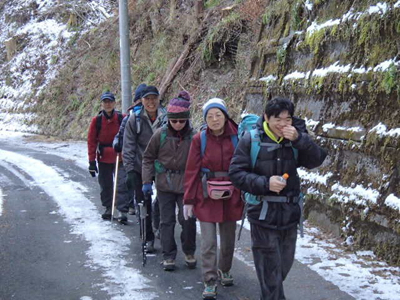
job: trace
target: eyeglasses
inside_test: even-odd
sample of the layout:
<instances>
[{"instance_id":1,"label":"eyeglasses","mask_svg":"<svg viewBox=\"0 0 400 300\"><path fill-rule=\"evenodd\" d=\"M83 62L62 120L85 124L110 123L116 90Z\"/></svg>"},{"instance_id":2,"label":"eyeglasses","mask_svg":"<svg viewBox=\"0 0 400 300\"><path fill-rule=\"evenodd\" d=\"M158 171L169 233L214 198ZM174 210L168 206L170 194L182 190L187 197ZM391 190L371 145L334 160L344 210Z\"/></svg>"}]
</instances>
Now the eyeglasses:
<instances>
[{"instance_id":1,"label":"eyeglasses","mask_svg":"<svg viewBox=\"0 0 400 300\"><path fill-rule=\"evenodd\" d=\"M173 119L175 120L170 120L171 123L175 124L178 123L183 124L188 120L177 120Z\"/></svg>"}]
</instances>

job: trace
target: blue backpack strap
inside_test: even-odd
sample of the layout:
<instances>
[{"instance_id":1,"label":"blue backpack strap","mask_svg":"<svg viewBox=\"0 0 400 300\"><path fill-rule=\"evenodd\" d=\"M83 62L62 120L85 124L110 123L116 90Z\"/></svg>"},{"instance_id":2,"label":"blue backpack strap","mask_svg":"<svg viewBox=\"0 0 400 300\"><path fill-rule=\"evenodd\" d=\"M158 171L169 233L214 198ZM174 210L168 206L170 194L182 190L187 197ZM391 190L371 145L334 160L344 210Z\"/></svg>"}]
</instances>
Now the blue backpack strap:
<instances>
[{"instance_id":1,"label":"blue backpack strap","mask_svg":"<svg viewBox=\"0 0 400 300\"><path fill-rule=\"evenodd\" d=\"M202 130L204 131L201 131L200 135L201 143L201 158L205 157L204 156L205 151L207 142L206 130Z\"/></svg>"},{"instance_id":2,"label":"blue backpack strap","mask_svg":"<svg viewBox=\"0 0 400 300\"><path fill-rule=\"evenodd\" d=\"M238 144L238 135L234 134L235 135L231 135L231 140L234 147L236 150L236 148Z\"/></svg>"},{"instance_id":3,"label":"blue backpack strap","mask_svg":"<svg viewBox=\"0 0 400 300\"><path fill-rule=\"evenodd\" d=\"M134 108L135 119L136 121L137 134L139 134L141 129L141 117L140 115L142 110L142 106L138 106Z\"/></svg>"},{"instance_id":4,"label":"blue backpack strap","mask_svg":"<svg viewBox=\"0 0 400 300\"><path fill-rule=\"evenodd\" d=\"M260 140L260 136L257 129L252 129L251 131L250 129L251 141L251 147L250 154L252 166L253 170L254 169L261 146L260 147L261 142Z\"/></svg>"}]
</instances>

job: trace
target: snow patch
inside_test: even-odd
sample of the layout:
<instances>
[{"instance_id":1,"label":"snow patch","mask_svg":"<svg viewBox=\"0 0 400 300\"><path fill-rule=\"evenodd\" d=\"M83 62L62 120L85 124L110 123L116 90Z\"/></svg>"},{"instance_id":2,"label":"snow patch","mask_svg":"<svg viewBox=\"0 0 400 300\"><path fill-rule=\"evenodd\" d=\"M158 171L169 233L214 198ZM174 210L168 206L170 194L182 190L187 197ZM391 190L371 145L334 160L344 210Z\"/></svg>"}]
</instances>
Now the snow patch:
<instances>
[{"instance_id":1,"label":"snow patch","mask_svg":"<svg viewBox=\"0 0 400 300\"><path fill-rule=\"evenodd\" d=\"M65 221L71 225L71 233L83 237L90 245L88 251L86 252L89 259L87 266L94 268L100 268L104 275L107 284L103 287L112 297L111 299L117 300L140 299L147 300L156 297L154 293L144 290L149 288L150 280L141 275L141 271L129 266L131 258L129 252L130 240L120 231L115 229L111 223L102 221L98 212L93 203L87 198L83 192L87 189L78 183L67 180L52 168L37 160L32 158L8 151L0 150L0 156L2 160L14 165L18 165L20 169L29 174L37 185L53 198L60 208L59 213L64 217Z\"/></svg>"},{"instance_id":2,"label":"snow patch","mask_svg":"<svg viewBox=\"0 0 400 300\"><path fill-rule=\"evenodd\" d=\"M390 207L399 211L400 211L400 198L395 196L392 192L385 200L385 204Z\"/></svg>"},{"instance_id":3,"label":"snow patch","mask_svg":"<svg viewBox=\"0 0 400 300\"><path fill-rule=\"evenodd\" d=\"M259 81L263 81L269 83L267 82L275 81L277 80L277 76L272 75L268 75L270 76L260 78Z\"/></svg>"},{"instance_id":4,"label":"snow patch","mask_svg":"<svg viewBox=\"0 0 400 300\"><path fill-rule=\"evenodd\" d=\"M366 188L361 185L357 185L354 187L344 187L337 183L332 185L331 189L333 193L332 198L338 199L339 202L347 203L348 202L353 202L357 204L366 205L370 203L376 204L380 193L376 190L370 188Z\"/></svg>"},{"instance_id":5,"label":"snow patch","mask_svg":"<svg viewBox=\"0 0 400 300\"><path fill-rule=\"evenodd\" d=\"M370 130L370 133L375 133L380 136L388 136L395 137L400 136L400 128L395 128L388 131L386 125L380 123L374 127Z\"/></svg>"},{"instance_id":6,"label":"snow patch","mask_svg":"<svg viewBox=\"0 0 400 300\"><path fill-rule=\"evenodd\" d=\"M1 187L0 189L0 216L2 215L3 207L3 193Z\"/></svg>"},{"instance_id":7,"label":"snow patch","mask_svg":"<svg viewBox=\"0 0 400 300\"><path fill-rule=\"evenodd\" d=\"M313 3L309 0L306 0L306 2L304 4L307 10L312 11L313 7Z\"/></svg>"}]
</instances>

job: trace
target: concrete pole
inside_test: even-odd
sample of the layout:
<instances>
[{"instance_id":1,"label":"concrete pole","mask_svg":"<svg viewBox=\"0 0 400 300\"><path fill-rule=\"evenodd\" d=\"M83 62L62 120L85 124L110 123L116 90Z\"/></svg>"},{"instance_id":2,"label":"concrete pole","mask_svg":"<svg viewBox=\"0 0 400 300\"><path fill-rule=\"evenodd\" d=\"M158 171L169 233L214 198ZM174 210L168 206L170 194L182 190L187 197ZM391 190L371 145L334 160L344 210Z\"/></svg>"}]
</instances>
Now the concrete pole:
<instances>
[{"instance_id":1,"label":"concrete pole","mask_svg":"<svg viewBox=\"0 0 400 300\"><path fill-rule=\"evenodd\" d=\"M128 0L119 0L119 22L120 44L120 56L121 78L121 92L122 108L122 112L126 113L128 108L132 103L131 75L130 70L130 52L129 29Z\"/></svg>"}]
</instances>

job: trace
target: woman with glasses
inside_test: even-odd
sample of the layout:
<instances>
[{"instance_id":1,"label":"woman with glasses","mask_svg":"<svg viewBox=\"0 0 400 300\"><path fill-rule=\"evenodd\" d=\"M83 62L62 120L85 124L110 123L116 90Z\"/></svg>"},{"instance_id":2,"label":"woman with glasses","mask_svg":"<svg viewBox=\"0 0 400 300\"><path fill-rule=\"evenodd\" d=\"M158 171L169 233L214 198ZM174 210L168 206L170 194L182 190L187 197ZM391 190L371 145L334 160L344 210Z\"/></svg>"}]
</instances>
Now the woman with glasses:
<instances>
[{"instance_id":1,"label":"woman with glasses","mask_svg":"<svg viewBox=\"0 0 400 300\"><path fill-rule=\"evenodd\" d=\"M203 115L207 125L206 129L195 135L190 150L185 173L184 216L189 220L194 214L200 222L201 232L201 244L202 274L205 287L203 293L203 299L215 299L217 295L217 278L223 286L229 286L233 284L233 278L230 272L232 264L235 242L236 221L241 219L243 208L243 203L240 197L240 192L230 181L228 174L229 166L238 140L237 133L237 126L229 117L225 102L217 97L207 101L203 107ZM220 251L217 257L217 227L219 231L220 243Z\"/></svg>"},{"instance_id":2,"label":"woman with glasses","mask_svg":"<svg viewBox=\"0 0 400 300\"><path fill-rule=\"evenodd\" d=\"M178 221L182 228L181 237L182 248L185 255L185 263L190 269L195 268L196 262L194 255L196 247L196 221L193 217L184 221L183 212L183 196L184 192L183 185L184 175L186 163L194 130L189 122L190 112L190 96L188 92L184 91L179 93L178 97L171 100L167 108L167 113L168 123L162 127L155 131L148 144L143 156L142 171L143 191L152 191L152 184L154 176L159 201L160 215L160 236L163 259L162 264L165 271L173 271L175 268L175 261L177 253L177 246L175 241L174 232L176 221L176 205L178 208Z\"/></svg>"}]
</instances>

